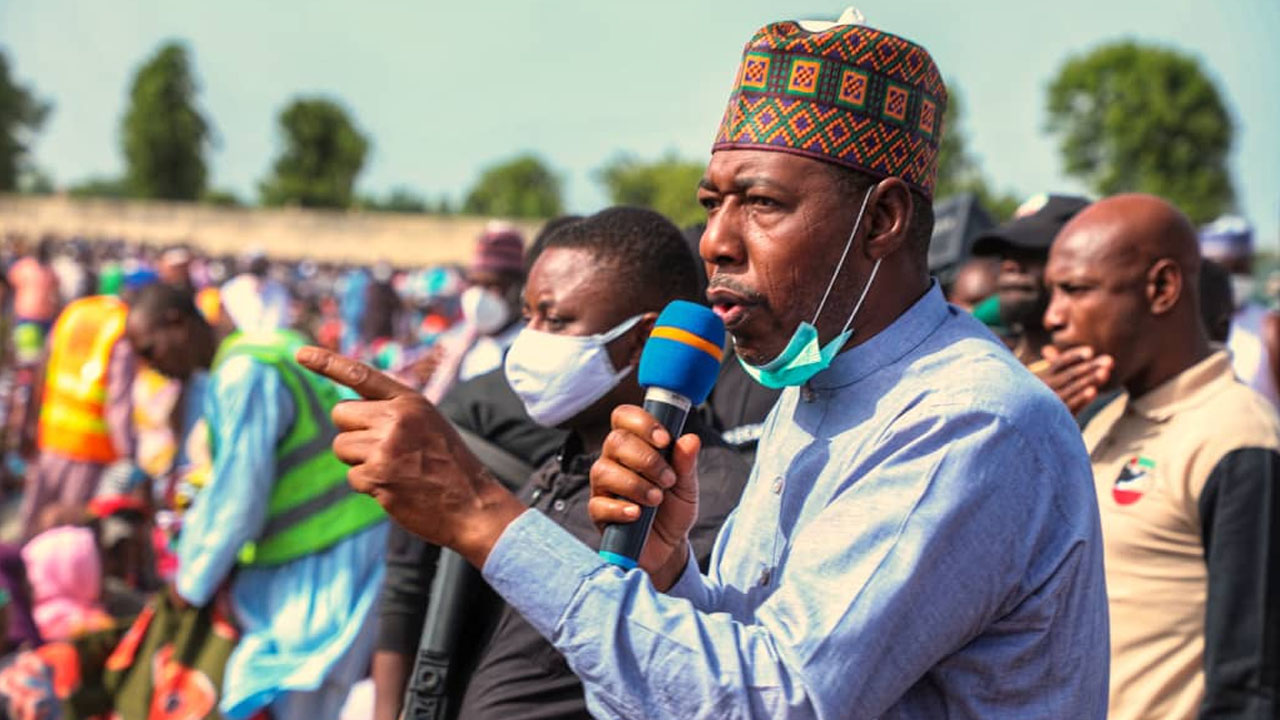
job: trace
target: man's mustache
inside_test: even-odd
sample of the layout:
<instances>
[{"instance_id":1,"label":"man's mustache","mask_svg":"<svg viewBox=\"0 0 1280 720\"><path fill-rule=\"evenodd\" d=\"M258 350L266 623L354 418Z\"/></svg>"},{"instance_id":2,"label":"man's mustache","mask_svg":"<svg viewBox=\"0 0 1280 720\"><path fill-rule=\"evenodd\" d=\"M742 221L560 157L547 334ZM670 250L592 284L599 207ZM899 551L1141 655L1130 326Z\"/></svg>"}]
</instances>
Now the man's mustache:
<instances>
[{"instance_id":1,"label":"man's mustache","mask_svg":"<svg viewBox=\"0 0 1280 720\"><path fill-rule=\"evenodd\" d=\"M717 275L710 278L707 290L708 294L717 290L726 290L734 293L741 297L746 303L763 305L767 304L767 298L762 294L749 287L743 283L730 276Z\"/></svg>"}]
</instances>

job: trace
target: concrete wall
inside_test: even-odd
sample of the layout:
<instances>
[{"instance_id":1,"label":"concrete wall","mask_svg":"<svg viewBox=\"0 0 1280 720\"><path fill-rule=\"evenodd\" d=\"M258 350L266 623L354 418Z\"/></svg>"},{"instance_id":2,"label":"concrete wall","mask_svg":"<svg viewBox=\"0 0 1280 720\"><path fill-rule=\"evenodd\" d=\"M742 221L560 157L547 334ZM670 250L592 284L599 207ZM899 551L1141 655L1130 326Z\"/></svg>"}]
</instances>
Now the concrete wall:
<instances>
[{"instance_id":1,"label":"concrete wall","mask_svg":"<svg viewBox=\"0 0 1280 720\"><path fill-rule=\"evenodd\" d=\"M30 196L0 195L0 234L16 232L32 237L51 232L62 236L109 237L161 245L182 241L214 253L240 253L257 248L275 257L370 263L384 259L403 266L465 261L487 220L482 218L299 209L252 209L220 208L188 203L98 199L75 199L63 196ZM537 228L537 223L522 223L528 241Z\"/></svg>"}]
</instances>

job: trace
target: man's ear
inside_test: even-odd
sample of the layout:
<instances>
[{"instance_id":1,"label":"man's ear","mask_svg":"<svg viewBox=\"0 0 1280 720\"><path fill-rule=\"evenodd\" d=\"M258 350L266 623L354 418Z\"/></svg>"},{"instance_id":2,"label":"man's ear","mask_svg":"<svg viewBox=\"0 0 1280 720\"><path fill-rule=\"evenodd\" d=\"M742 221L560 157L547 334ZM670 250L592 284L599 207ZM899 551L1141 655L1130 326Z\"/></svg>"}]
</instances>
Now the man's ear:
<instances>
[{"instance_id":1,"label":"man's ear","mask_svg":"<svg viewBox=\"0 0 1280 720\"><path fill-rule=\"evenodd\" d=\"M626 356L628 365L637 366L644 348L658 316L657 312L648 312L643 314L641 318L628 334L632 339L633 346Z\"/></svg>"},{"instance_id":2,"label":"man's ear","mask_svg":"<svg viewBox=\"0 0 1280 720\"><path fill-rule=\"evenodd\" d=\"M1170 311L1177 303L1183 293L1183 276L1181 267L1171 259L1163 258L1156 261L1147 272L1146 294L1149 307L1152 315L1163 315Z\"/></svg>"},{"instance_id":3,"label":"man's ear","mask_svg":"<svg viewBox=\"0 0 1280 720\"><path fill-rule=\"evenodd\" d=\"M906 184L899 178L889 176L872 187L862 222L866 239L864 252L869 260L883 259L897 251L906 241L915 200Z\"/></svg>"}]
</instances>

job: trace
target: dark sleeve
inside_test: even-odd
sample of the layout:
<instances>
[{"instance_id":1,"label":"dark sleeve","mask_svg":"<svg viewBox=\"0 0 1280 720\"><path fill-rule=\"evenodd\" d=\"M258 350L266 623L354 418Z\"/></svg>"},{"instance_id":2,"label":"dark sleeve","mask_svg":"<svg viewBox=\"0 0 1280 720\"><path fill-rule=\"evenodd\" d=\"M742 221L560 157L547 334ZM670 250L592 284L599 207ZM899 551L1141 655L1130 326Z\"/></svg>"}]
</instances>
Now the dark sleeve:
<instances>
[{"instance_id":1,"label":"dark sleeve","mask_svg":"<svg viewBox=\"0 0 1280 720\"><path fill-rule=\"evenodd\" d=\"M1216 465L1206 483L1199 502L1203 540L1209 580L1205 640L1205 694L1199 718L1262 719L1280 717L1280 523L1280 453L1270 449L1246 448L1230 452Z\"/></svg>"},{"instance_id":2,"label":"dark sleeve","mask_svg":"<svg viewBox=\"0 0 1280 720\"><path fill-rule=\"evenodd\" d=\"M511 389L505 378L504 371L500 368L457 385L442 398L439 407L441 413L453 423L498 446L534 467L540 466L561 448L568 434L564 431L539 425L528 416L519 398Z\"/></svg>"},{"instance_id":3,"label":"dark sleeve","mask_svg":"<svg viewBox=\"0 0 1280 720\"><path fill-rule=\"evenodd\" d=\"M428 605L429 595L439 553L438 546L430 545L392 522L388 536L387 566L379 606L378 650L408 655L413 655L417 650Z\"/></svg>"},{"instance_id":4,"label":"dark sleeve","mask_svg":"<svg viewBox=\"0 0 1280 720\"><path fill-rule=\"evenodd\" d=\"M564 433L537 425L527 415L499 369L455 386L441 401L439 408L443 415L458 426L497 445L534 466L541 464L563 444ZM389 533L387 567L380 601L378 650L408 654L416 653L429 604L431 587L439 554L439 547L426 543L393 523Z\"/></svg>"}]
</instances>

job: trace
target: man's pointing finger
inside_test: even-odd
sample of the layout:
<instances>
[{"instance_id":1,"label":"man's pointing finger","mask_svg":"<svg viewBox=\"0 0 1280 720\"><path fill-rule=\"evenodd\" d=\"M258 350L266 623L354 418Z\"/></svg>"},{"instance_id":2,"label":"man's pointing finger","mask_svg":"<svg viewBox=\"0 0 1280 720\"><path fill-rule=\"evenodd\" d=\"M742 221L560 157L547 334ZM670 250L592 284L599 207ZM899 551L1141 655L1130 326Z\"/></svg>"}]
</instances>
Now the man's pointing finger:
<instances>
[{"instance_id":1,"label":"man's pointing finger","mask_svg":"<svg viewBox=\"0 0 1280 720\"><path fill-rule=\"evenodd\" d=\"M318 347L306 346L298 350L295 357L298 362L306 368L354 391L366 400L387 400L406 395L417 395L416 391L377 371L364 364Z\"/></svg>"}]
</instances>

